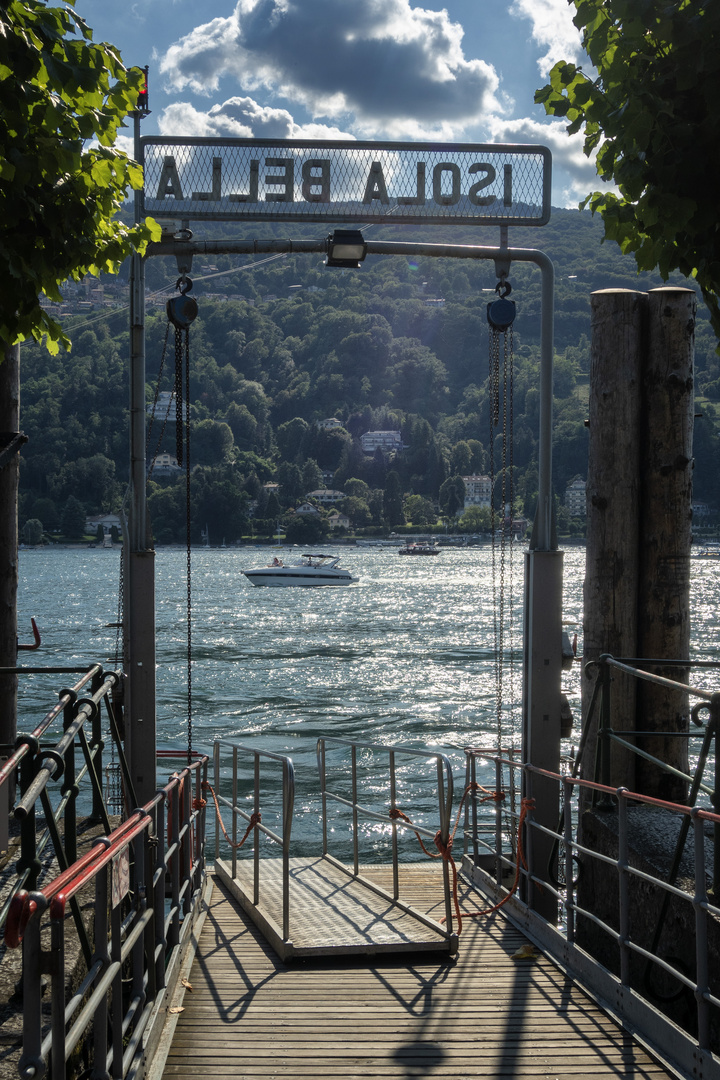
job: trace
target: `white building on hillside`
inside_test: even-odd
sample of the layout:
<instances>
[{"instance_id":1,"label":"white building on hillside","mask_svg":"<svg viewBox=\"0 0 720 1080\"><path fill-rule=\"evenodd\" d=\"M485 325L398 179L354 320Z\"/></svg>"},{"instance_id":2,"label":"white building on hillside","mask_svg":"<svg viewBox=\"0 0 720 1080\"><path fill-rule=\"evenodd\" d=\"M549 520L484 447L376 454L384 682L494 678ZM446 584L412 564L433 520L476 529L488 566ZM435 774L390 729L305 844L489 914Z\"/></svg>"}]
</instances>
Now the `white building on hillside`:
<instances>
[{"instance_id":1,"label":"white building on hillside","mask_svg":"<svg viewBox=\"0 0 720 1080\"><path fill-rule=\"evenodd\" d=\"M571 516L576 517L586 517L587 510L586 505L586 481L579 476L576 476L567 487L565 493L564 502Z\"/></svg>"},{"instance_id":2,"label":"white building on hillside","mask_svg":"<svg viewBox=\"0 0 720 1080\"><path fill-rule=\"evenodd\" d=\"M370 455L374 454L377 449L382 449L386 453L403 450L402 436L400 431L370 431L363 434L360 438L361 446L364 453Z\"/></svg>"},{"instance_id":3,"label":"white building on hillside","mask_svg":"<svg viewBox=\"0 0 720 1080\"><path fill-rule=\"evenodd\" d=\"M465 499L464 506L466 509L473 506L490 507L491 503L492 486L490 477L485 475L462 476L465 487Z\"/></svg>"}]
</instances>

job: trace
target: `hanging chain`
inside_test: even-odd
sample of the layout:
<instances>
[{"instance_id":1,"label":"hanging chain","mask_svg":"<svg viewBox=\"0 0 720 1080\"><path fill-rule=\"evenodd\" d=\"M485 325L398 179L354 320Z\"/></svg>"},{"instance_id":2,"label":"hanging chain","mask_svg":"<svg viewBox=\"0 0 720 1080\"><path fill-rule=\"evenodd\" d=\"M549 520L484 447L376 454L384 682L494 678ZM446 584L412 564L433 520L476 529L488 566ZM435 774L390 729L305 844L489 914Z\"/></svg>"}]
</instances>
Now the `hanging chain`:
<instances>
[{"instance_id":1,"label":"hanging chain","mask_svg":"<svg viewBox=\"0 0 720 1080\"><path fill-rule=\"evenodd\" d=\"M192 720L192 585L191 562L191 484L190 441L190 418L189 414L190 384L189 328L184 330L185 360L185 422L184 426L186 477L186 554L187 570L186 574L187 586L187 690L188 712L188 746L187 755L188 765L192 760L193 741ZM176 338L183 332L176 330ZM178 424L180 429L182 439L182 425Z\"/></svg>"},{"instance_id":2,"label":"hanging chain","mask_svg":"<svg viewBox=\"0 0 720 1080\"><path fill-rule=\"evenodd\" d=\"M193 715L192 694L192 587L191 564L191 467L190 444L190 360L189 327L196 317L198 312L196 301L188 295L193 285L192 280L183 272L175 285L181 295L167 301L168 320L175 326L175 356L174 389L176 400L176 452L178 465L185 463L186 485L187 636L187 675L188 741L187 757L189 765L192 759L193 747L192 719Z\"/></svg>"},{"instance_id":3,"label":"hanging chain","mask_svg":"<svg viewBox=\"0 0 720 1080\"><path fill-rule=\"evenodd\" d=\"M183 348L182 329L175 327L175 357L174 390L176 409L176 457L179 466L183 464L183 455L185 440L184 423L188 411L183 409Z\"/></svg>"},{"instance_id":4,"label":"hanging chain","mask_svg":"<svg viewBox=\"0 0 720 1080\"><path fill-rule=\"evenodd\" d=\"M170 329L170 321L166 325L166 331L155 390L146 439L146 458L148 454L153 425L156 417L157 405L164 368ZM169 418L171 405L170 401L164 417L161 430L150 463L148 474L148 480L152 477L158 454L160 450Z\"/></svg>"},{"instance_id":5,"label":"hanging chain","mask_svg":"<svg viewBox=\"0 0 720 1080\"><path fill-rule=\"evenodd\" d=\"M492 326L489 332L488 354L490 405L489 411L490 429L489 435L490 475L491 547L492 564L494 663L495 703L497 740L497 751L501 749L502 735L501 711L502 695L502 679L501 646L502 626L498 608L497 583L497 519L495 505L495 429L499 422L500 411L499 394L499 332Z\"/></svg>"},{"instance_id":6,"label":"hanging chain","mask_svg":"<svg viewBox=\"0 0 720 1080\"><path fill-rule=\"evenodd\" d=\"M509 577L510 599L510 619L505 618L507 543L512 544L512 517L514 497L513 420L513 334L512 325L515 315L515 304L507 299L512 289L503 273L496 287L498 299L488 305L487 314L490 327L488 349L489 381L491 516L493 601L495 700L498 751L502 748L503 736L504 660L506 620L511 644L513 639L512 611L514 591L513 580L512 547L510 551ZM500 422L502 412L502 434L500 513L499 569L498 576L497 519L495 504L495 430ZM513 670L514 657L511 657L510 687L511 713L514 699ZM500 333L503 337L502 391L502 410L501 406ZM510 529L506 517L508 505L510 509Z\"/></svg>"}]
</instances>

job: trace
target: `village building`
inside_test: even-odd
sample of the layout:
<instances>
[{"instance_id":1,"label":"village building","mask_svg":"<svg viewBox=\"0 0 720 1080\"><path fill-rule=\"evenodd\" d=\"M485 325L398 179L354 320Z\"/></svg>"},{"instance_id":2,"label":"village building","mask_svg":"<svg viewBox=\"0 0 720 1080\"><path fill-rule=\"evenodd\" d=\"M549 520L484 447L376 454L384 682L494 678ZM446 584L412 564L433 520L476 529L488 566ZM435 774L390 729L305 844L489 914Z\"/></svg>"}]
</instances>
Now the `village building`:
<instances>
[{"instance_id":1,"label":"village building","mask_svg":"<svg viewBox=\"0 0 720 1080\"><path fill-rule=\"evenodd\" d=\"M464 508L466 509L473 506L490 507L491 503L492 487L492 483L490 477L486 475L471 475L462 477L465 487L465 495Z\"/></svg>"}]
</instances>

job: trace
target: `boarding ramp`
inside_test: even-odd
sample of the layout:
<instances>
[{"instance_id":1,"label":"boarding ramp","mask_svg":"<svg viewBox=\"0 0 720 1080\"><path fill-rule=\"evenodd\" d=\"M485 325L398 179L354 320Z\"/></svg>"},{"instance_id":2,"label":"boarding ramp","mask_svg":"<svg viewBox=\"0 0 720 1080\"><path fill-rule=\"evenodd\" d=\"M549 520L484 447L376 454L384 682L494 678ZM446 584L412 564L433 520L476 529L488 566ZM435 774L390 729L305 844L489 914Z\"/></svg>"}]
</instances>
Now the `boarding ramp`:
<instances>
[{"instance_id":1,"label":"boarding ramp","mask_svg":"<svg viewBox=\"0 0 720 1080\"><path fill-rule=\"evenodd\" d=\"M282 960L335 955L410 952L456 953L458 938L453 922L452 890L448 862L440 853L448 851L453 797L452 769L446 755L405 747L390 747L326 737L318 739L317 750L322 833L315 854L291 855L296 774L290 757L221 740L214 742L214 779L212 794L216 810L216 874L250 916ZM399 856L401 834L409 834L442 862L443 923L417 909L402 895ZM389 836L392 872L389 887L383 887L363 874L363 831L368 827ZM415 823L399 804L398 774L401 763L404 774L411 765L414 787L422 783L434 808L434 826ZM351 863L337 858L329 850L329 841L341 837L343 850L351 849ZM372 791L360 789L368 775L368 756L372 757ZM265 807L270 807L274 827L262 820ZM378 862L377 849L373 848L367 861ZM362 771L357 768L360 756L365 763ZM229 818L229 830L224 824L223 815Z\"/></svg>"}]
</instances>

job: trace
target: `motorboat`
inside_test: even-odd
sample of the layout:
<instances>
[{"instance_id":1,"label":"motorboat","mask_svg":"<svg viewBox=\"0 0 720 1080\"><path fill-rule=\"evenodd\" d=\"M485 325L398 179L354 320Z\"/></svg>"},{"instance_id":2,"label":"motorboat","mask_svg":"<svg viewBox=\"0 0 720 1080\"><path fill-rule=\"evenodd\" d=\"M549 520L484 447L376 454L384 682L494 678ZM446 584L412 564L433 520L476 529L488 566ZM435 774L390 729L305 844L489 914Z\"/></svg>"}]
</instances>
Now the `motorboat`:
<instances>
[{"instance_id":1,"label":"motorboat","mask_svg":"<svg viewBox=\"0 0 720 1080\"><path fill-rule=\"evenodd\" d=\"M439 547L433 542L409 542L400 548L398 553L401 555L438 555L440 551Z\"/></svg>"},{"instance_id":2,"label":"motorboat","mask_svg":"<svg viewBox=\"0 0 720 1080\"><path fill-rule=\"evenodd\" d=\"M253 586L271 586L275 587L296 586L312 587L349 585L358 581L349 571L339 566L339 556L325 554L308 553L302 555L299 562L287 563L276 556L266 566L248 569L242 572Z\"/></svg>"}]
</instances>

